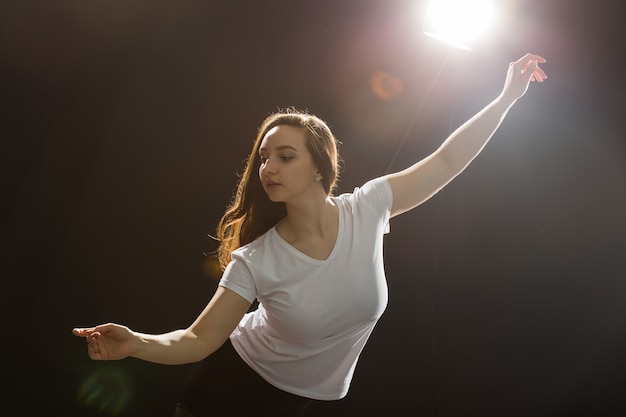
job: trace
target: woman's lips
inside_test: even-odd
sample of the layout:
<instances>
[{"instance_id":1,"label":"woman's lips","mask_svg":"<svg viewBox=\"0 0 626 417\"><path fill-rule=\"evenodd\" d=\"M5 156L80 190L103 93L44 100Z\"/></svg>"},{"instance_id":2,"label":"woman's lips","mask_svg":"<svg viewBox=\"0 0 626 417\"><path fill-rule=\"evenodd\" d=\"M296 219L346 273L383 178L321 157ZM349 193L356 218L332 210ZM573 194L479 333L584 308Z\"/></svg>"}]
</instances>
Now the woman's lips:
<instances>
[{"instance_id":1,"label":"woman's lips","mask_svg":"<svg viewBox=\"0 0 626 417\"><path fill-rule=\"evenodd\" d=\"M266 189L270 190L278 187L282 184L275 182L274 182L268 181L270 182L266 182Z\"/></svg>"}]
</instances>

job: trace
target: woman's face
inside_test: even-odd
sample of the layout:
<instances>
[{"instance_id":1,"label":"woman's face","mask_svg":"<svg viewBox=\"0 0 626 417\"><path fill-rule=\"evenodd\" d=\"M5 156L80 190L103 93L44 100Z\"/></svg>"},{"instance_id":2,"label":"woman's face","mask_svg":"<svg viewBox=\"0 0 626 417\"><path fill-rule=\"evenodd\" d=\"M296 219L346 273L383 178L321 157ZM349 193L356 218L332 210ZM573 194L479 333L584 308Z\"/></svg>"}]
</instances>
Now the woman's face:
<instances>
[{"instance_id":1,"label":"woman's face","mask_svg":"<svg viewBox=\"0 0 626 417\"><path fill-rule=\"evenodd\" d=\"M267 132L262 141L259 148L259 154L261 161L259 172L261 182L266 193L271 201L288 203L309 197L323 189L320 181L315 179L319 177L318 170L314 163L311 155L306 146L305 134L302 128L285 125L280 125L274 127Z\"/></svg>"}]
</instances>

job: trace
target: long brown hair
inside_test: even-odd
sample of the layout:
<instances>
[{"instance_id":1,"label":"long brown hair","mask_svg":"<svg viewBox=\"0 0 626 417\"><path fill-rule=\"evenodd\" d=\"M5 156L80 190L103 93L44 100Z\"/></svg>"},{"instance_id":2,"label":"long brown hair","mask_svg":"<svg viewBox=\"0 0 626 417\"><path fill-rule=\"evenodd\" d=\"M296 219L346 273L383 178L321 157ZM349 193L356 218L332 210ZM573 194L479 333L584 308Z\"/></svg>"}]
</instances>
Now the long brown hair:
<instances>
[{"instance_id":1,"label":"long brown hair","mask_svg":"<svg viewBox=\"0 0 626 417\"><path fill-rule=\"evenodd\" d=\"M260 159L258 153L260 144L267 132L275 126L286 125L304 129L306 146L322 176L321 181L328 196L335 191L339 177L340 159L337 149L339 143L325 122L318 117L307 112L288 107L276 112L267 117L259 127L251 153L248 157L244 171L240 178L232 201L218 224L217 237L219 244L217 252L219 263L222 270L227 266L231 259L231 253L239 247L251 242L274 226L287 215L285 203L271 202L263 189L259 176Z\"/></svg>"}]
</instances>

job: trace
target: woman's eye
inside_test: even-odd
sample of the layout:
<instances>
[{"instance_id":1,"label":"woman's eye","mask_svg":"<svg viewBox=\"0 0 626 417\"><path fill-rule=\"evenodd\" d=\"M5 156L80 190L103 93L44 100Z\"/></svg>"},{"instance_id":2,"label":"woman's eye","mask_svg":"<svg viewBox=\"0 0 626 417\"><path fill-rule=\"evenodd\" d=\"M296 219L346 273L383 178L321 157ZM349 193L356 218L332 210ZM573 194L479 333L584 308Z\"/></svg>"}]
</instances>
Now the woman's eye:
<instances>
[{"instance_id":1,"label":"woman's eye","mask_svg":"<svg viewBox=\"0 0 626 417\"><path fill-rule=\"evenodd\" d=\"M277 157L283 162L287 162L293 159L294 157L290 155L281 155ZM264 164L268 161L269 157L265 156L259 156L259 159L261 164Z\"/></svg>"}]
</instances>

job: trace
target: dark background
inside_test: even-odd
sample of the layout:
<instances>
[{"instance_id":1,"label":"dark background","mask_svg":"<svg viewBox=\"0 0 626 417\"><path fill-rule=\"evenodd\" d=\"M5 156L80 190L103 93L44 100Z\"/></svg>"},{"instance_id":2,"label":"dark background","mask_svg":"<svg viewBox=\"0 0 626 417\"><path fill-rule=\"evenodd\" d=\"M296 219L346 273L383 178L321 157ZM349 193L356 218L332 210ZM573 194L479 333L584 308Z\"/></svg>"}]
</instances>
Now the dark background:
<instances>
[{"instance_id":1,"label":"dark background","mask_svg":"<svg viewBox=\"0 0 626 417\"><path fill-rule=\"evenodd\" d=\"M529 51L546 56L547 82L533 85L511 111L487 148L460 177L422 206L392 221L385 249L391 303L362 355L349 396L340 402L314 404L306 416L626 416L626 131L623 14L618 1L548 0L500 0L502 15L491 36L471 52L453 49L421 33L426 1L391 0L125 1L4 1L0 7L1 114L0 135L1 234L3 415L64 416L171 416L187 367L156 365L132 359L116 362L95 362L88 359L84 341L71 335L71 328L115 321L144 332L160 332L187 326L210 298L218 275L205 255L216 248L210 237L230 197L261 119L281 106L305 108L325 119L340 139L344 165L339 192L349 191L373 177L402 168L432 152L450 132L500 93L508 63ZM401 94L388 101L376 97L368 82L374 71L384 71L402 84Z\"/></svg>"}]
</instances>

